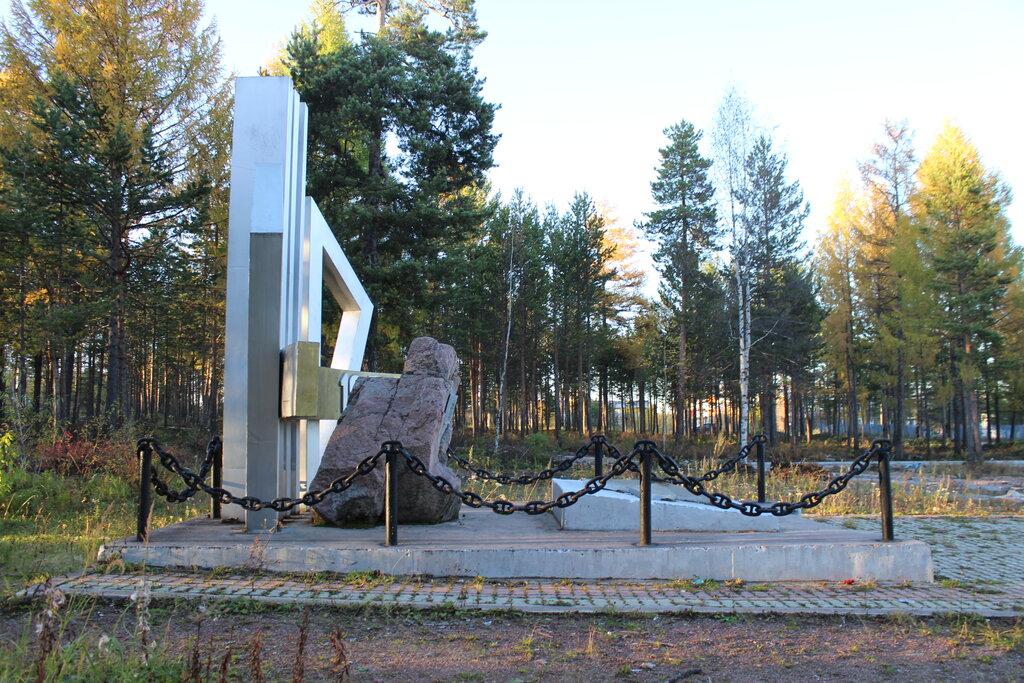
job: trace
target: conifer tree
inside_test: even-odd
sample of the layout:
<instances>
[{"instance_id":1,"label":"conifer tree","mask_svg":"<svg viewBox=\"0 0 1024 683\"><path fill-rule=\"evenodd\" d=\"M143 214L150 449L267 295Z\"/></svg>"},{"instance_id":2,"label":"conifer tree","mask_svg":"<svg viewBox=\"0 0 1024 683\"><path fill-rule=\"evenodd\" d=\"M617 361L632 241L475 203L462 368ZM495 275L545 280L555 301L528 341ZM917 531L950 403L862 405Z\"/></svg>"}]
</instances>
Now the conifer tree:
<instances>
[{"instance_id":1,"label":"conifer tree","mask_svg":"<svg viewBox=\"0 0 1024 683\"><path fill-rule=\"evenodd\" d=\"M750 297L752 311L750 325L751 340L747 351L756 350L759 361L757 375L760 385L763 430L774 439L777 374L784 371L788 376L806 366L813 349L811 339L817 332L816 310L811 301L809 273L799 262L799 253L803 246L799 237L809 210L797 181L790 182L787 176L788 161L784 153L774 151L770 137L763 133L756 140L745 162L746 181L736 197L743 207L742 219L749 249L748 264L753 269Z\"/></svg>"},{"instance_id":2,"label":"conifer tree","mask_svg":"<svg viewBox=\"0 0 1024 683\"><path fill-rule=\"evenodd\" d=\"M903 434L905 422L906 358L907 322L903 303L908 295L908 275L900 265L913 268L918 259L915 231L911 223L909 207L913 187L914 157L911 134L906 122L894 123L886 121L884 141L873 146L871 158L859 165L866 196L865 214L858 226L858 276L863 304L868 314L867 322L872 326L878 382L884 388L885 422L886 435L892 438L896 458L903 457Z\"/></svg>"},{"instance_id":3,"label":"conifer tree","mask_svg":"<svg viewBox=\"0 0 1024 683\"><path fill-rule=\"evenodd\" d=\"M925 232L925 253L935 275L932 286L942 308L940 329L948 345L948 360L966 455L971 463L982 461L978 396L982 366L1000 335L994 324L996 312L1003 308L1013 265L1000 245L1009 243L1003 210L1010 200L1010 192L996 175L985 168L975 147L959 128L947 122L918 170L919 185L918 208Z\"/></svg>"},{"instance_id":4,"label":"conifer tree","mask_svg":"<svg viewBox=\"0 0 1024 683\"><path fill-rule=\"evenodd\" d=\"M687 372L687 340L692 309L688 296L702 259L714 246L718 234L713 187L707 174L712 162L702 156L698 148L702 133L685 120L665 130L670 143L660 150L661 160L656 179L651 185L652 197L659 208L647 215L647 221L641 226L647 236L660 246L655 256L668 297L678 303L679 329L677 359L675 436L678 441L689 431L685 417Z\"/></svg>"},{"instance_id":5,"label":"conifer tree","mask_svg":"<svg viewBox=\"0 0 1024 683\"><path fill-rule=\"evenodd\" d=\"M444 34L428 29L416 7L376 4L383 25L377 36L365 35L360 42L325 52L318 32L297 31L289 42L287 65L295 86L310 109L308 186L376 304L366 362L369 367L398 363L401 342L415 335L424 320L414 312L425 308L426 281L444 271L439 267L447 252L480 229L489 208L472 189L483 184L497 139L490 131L496 107L482 100L481 84L470 64L470 45L455 28Z\"/></svg>"},{"instance_id":6,"label":"conifer tree","mask_svg":"<svg viewBox=\"0 0 1024 683\"><path fill-rule=\"evenodd\" d=\"M211 27L199 28L203 5L197 0L97 0L76 4L65 0L32 0L27 7L16 1L1 33L5 78L0 93L6 114L0 122L0 137L9 145L32 150L42 165L37 167L40 180L50 191L50 200L76 208L78 220L87 222L93 258L104 270L106 283L103 299L107 307L106 384L105 409L112 424L123 420L128 406L128 365L127 328L140 233L155 234L166 228L169 240L205 219L200 199L208 190L204 159L197 153L212 133L214 110L227 106L227 85L220 76L219 41Z\"/></svg>"},{"instance_id":7,"label":"conifer tree","mask_svg":"<svg viewBox=\"0 0 1024 683\"><path fill-rule=\"evenodd\" d=\"M852 449L857 447L858 401L858 368L861 362L859 307L856 288L857 226L863 218L863 208L849 181L844 181L838 191L833 210L828 219L828 229L819 244L815 260L815 267L821 300L827 311L822 330L826 341L828 356L842 385L846 409L846 442Z\"/></svg>"}]
</instances>

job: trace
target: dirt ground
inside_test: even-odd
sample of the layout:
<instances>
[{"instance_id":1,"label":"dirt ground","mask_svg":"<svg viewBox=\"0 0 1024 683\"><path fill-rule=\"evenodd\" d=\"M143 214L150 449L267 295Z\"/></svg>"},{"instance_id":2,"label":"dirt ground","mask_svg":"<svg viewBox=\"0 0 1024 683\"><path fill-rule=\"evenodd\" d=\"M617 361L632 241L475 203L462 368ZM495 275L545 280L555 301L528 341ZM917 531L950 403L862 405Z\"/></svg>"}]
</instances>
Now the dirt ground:
<instances>
[{"instance_id":1,"label":"dirt ground","mask_svg":"<svg viewBox=\"0 0 1024 683\"><path fill-rule=\"evenodd\" d=\"M252 662L256 632L262 632L258 658L268 681L294 680L303 620L308 619L302 681L617 681L789 681L796 677L828 681L1019 681L1024 680L1024 626L1021 622L957 618L877 618L859 617L522 614L447 610L428 611L244 606L238 603L194 603L156 603L149 609L153 634L176 657L195 651L210 668L209 680L217 680L218 665L229 647L234 654L231 680L254 680ZM63 638L111 636L132 644L136 618L132 603L99 601L77 612ZM0 651L29 629L31 615L26 608L0 610Z\"/></svg>"}]
</instances>

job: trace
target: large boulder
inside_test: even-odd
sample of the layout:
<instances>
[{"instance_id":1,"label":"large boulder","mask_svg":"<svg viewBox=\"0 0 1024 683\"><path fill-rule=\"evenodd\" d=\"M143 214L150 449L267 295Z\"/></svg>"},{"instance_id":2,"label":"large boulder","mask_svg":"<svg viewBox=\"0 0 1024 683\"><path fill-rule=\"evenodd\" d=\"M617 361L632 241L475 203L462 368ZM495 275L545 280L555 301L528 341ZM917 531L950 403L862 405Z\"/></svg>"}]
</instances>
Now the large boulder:
<instances>
[{"instance_id":1,"label":"large boulder","mask_svg":"<svg viewBox=\"0 0 1024 683\"><path fill-rule=\"evenodd\" d=\"M447 466L447 453L452 431L452 421L460 378L457 355L452 347L422 336L411 343L401 378L364 377L357 380L349 397L347 407L330 439L317 473L310 485L310 491L320 490L338 477L352 472L364 458L378 452L384 441L400 441L408 452L422 460L432 474L443 477L458 488L460 481ZM378 523L384 516L384 461L382 456L373 472L356 479L350 488L338 494L329 494L313 509L319 520L330 524L357 523ZM458 515L460 499L437 491L426 478L414 474L400 460L398 482L398 523L434 523L454 520Z\"/></svg>"}]
</instances>

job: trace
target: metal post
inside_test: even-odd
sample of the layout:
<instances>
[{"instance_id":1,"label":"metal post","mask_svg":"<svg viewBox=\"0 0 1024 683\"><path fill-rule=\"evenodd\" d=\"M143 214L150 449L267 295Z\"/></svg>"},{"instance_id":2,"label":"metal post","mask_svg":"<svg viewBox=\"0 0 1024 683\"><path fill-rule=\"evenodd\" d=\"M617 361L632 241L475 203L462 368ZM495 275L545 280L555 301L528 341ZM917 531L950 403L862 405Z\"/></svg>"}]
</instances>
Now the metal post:
<instances>
[{"instance_id":1,"label":"metal post","mask_svg":"<svg viewBox=\"0 0 1024 683\"><path fill-rule=\"evenodd\" d=\"M152 444L147 440L141 440L138 445L138 452L140 459L140 488L139 505L137 521L137 541L145 543L148 539L150 511L152 502L151 495L152 461Z\"/></svg>"},{"instance_id":2,"label":"metal post","mask_svg":"<svg viewBox=\"0 0 1024 683\"><path fill-rule=\"evenodd\" d=\"M222 487L223 444L220 439L217 439L214 445L212 479L212 487L217 488ZM211 519L221 519L221 501L219 496L211 496Z\"/></svg>"},{"instance_id":3,"label":"metal post","mask_svg":"<svg viewBox=\"0 0 1024 683\"><path fill-rule=\"evenodd\" d=\"M640 474L641 481L640 486L640 510L641 514L640 525L640 546L646 546L651 545L651 484L652 480L651 471L651 463L652 455L649 447L644 447L641 453Z\"/></svg>"},{"instance_id":4,"label":"metal post","mask_svg":"<svg viewBox=\"0 0 1024 683\"><path fill-rule=\"evenodd\" d=\"M766 501L765 480L765 439L759 434L756 441L757 473L758 502L762 503Z\"/></svg>"},{"instance_id":5,"label":"metal post","mask_svg":"<svg viewBox=\"0 0 1024 683\"><path fill-rule=\"evenodd\" d=\"M886 440L875 441L879 448L879 459L878 463L880 494L880 502L882 522L882 541L894 541L894 532L892 494L890 467L891 443Z\"/></svg>"},{"instance_id":6,"label":"metal post","mask_svg":"<svg viewBox=\"0 0 1024 683\"><path fill-rule=\"evenodd\" d=\"M594 437L595 449L594 472L594 477L600 477L604 475L603 460L603 443L600 437Z\"/></svg>"},{"instance_id":7,"label":"metal post","mask_svg":"<svg viewBox=\"0 0 1024 683\"><path fill-rule=\"evenodd\" d=\"M385 456L385 521L386 533L385 546L397 546L397 467L399 454L393 448L389 448Z\"/></svg>"}]
</instances>

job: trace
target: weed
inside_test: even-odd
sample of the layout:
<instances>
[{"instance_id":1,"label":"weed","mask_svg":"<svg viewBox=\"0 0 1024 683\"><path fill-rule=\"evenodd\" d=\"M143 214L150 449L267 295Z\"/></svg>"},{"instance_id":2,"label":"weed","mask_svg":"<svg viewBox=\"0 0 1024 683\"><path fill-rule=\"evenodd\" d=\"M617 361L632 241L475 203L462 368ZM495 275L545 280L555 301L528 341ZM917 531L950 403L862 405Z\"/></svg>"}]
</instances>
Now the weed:
<instances>
[{"instance_id":1,"label":"weed","mask_svg":"<svg viewBox=\"0 0 1024 683\"><path fill-rule=\"evenodd\" d=\"M305 668L305 650L309 633L309 609L303 611L303 618L299 628L299 634L296 649L296 655L293 670L293 676L292 683L300 683L304 680Z\"/></svg>"},{"instance_id":2,"label":"weed","mask_svg":"<svg viewBox=\"0 0 1024 683\"><path fill-rule=\"evenodd\" d=\"M878 588L878 583L874 580L867 580L851 587L851 590L855 592L867 592L872 591Z\"/></svg>"},{"instance_id":3,"label":"weed","mask_svg":"<svg viewBox=\"0 0 1024 683\"><path fill-rule=\"evenodd\" d=\"M350 662L344 642L344 635L338 626L332 632L330 638L331 645L334 652L331 659L331 671L337 675L339 683L344 683L349 680L350 672Z\"/></svg>"},{"instance_id":4,"label":"weed","mask_svg":"<svg viewBox=\"0 0 1024 683\"><path fill-rule=\"evenodd\" d=\"M249 672L252 677L251 680L255 683L264 683L265 679L264 677L262 657L263 653L263 628L259 626L249 642L247 656Z\"/></svg>"},{"instance_id":5,"label":"weed","mask_svg":"<svg viewBox=\"0 0 1024 683\"><path fill-rule=\"evenodd\" d=\"M365 570L352 572L345 575L344 580L346 583L360 587L374 587L382 585L390 585L395 581L395 577L390 575L386 575L376 570Z\"/></svg>"},{"instance_id":6,"label":"weed","mask_svg":"<svg viewBox=\"0 0 1024 683\"><path fill-rule=\"evenodd\" d=\"M695 577L692 579L679 579L671 582L670 584L672 587L682 591L711 591L716 590L721 587L722 583L715 579L706 579Z\"/></svg>"},{"instance_id":7,"label":"weed","mask_svg":"<svg viewBox=\"0 0 1024 683\"><path fill-rule=\"evenodd\" d=\"M1006 652L1024 654L1024 621L1018 618L1012 622L1001 621L994 621L983 619L970 619L965 616L957 619L955 640L961 644L970 645L980 645Z\"/></svg>"}]
</instances>

